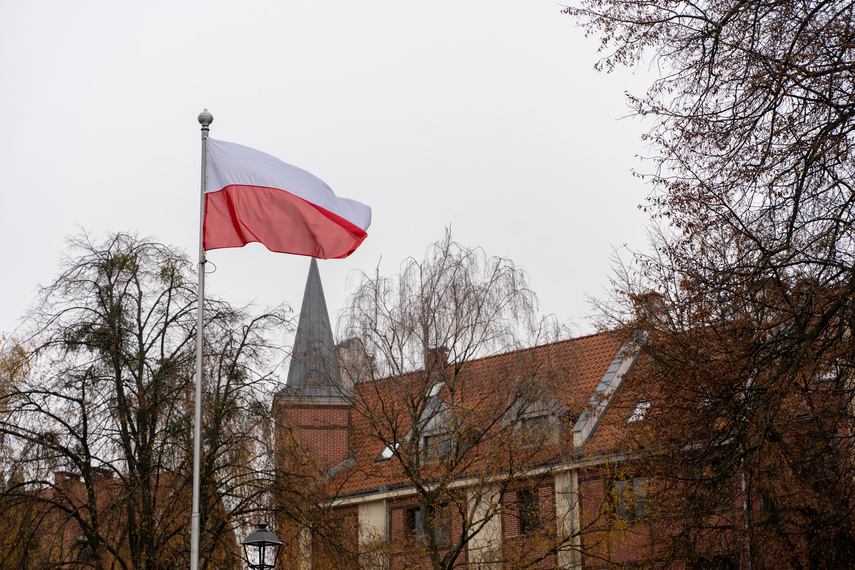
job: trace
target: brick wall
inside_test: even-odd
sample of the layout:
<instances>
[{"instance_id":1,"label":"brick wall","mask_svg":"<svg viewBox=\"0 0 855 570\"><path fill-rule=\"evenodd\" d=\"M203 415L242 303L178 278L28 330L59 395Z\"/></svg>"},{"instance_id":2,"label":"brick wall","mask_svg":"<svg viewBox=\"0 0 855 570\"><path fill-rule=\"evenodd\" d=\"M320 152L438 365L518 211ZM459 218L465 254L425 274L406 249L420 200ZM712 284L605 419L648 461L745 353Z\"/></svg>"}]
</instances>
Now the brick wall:
<instances>
[{"instance_id":1,"label":"brick wall","mask_svg":"<svg viewBox=\"0 0 855 570\"><path fill-rule=\"evenodd\" d=\"M418 500L412 496L390 501L388 507L390 542L389 541L391 569L431 568L431 563L427 552L425 538L418 536L416 531L413 527L412 510L418 508ZM460 505L454 502L465 501L465 497L456 497L452 499L438 501L437 505L444 505L445 509L446 536L450 543L456 542L462 531L462 520L459 513ZM465 568L467 564L468 552L465 546L454 563L454 568ZM448 552L447 548L439 547L440 556L444 556Z\"/></svg>"},{"instance_id":2,"label":"brick wall","mask_svg":"<svg viewBox=\"0 0 855 570\"><path fill-rule=\"evenodd\" d=\"M502 543L506 564L511 567L526 565L526 561L540 557L552 546L555 538L556 522L554 477L550 476L536 481L523 481L510 486L503 499L503 514L502 518L503 536ZM553 568L556 564L556 555L550 554L531 568ZM527 524L525 509L533 507L536 511L536 520L529 519ZM534 522L534 527L524 528Z\"/></svg>"},{"instance_id":3,"label":"brick wall","mask_svg":"<svg viewBox=\"0 0 855 570\"><path fill-rule=\"evenodd\" d=\"M358 521L358 509L354 507L345 507L330 513L328 518L320 523L312 534L311 551L312 570L328 570L350 568L357 568L359 564ZM290 568L290 561L285 560L282 567Z\"/></svg>"},{"instance_id":4,"label":"brick wall","mask_svg":"<svg viewBox=\"0 0 855 570\"><path fill-rule=\"evenodd\" d=\"M288 404L282 407L282 413L284 417L295 429L299 442L306 450L319 467L326 469L336 466L349 457L350 453L351 409L349 405L344 403L336 405L310 405Z\"/></svg>"},{"instance_id":5,"label":"brick wall","mask_svg":"<svg viewBox=\"0 0 855 570\"><path fill-rule=\"evenodd\" d=\"M583 535L583 544L586 554L583 561L583 568L592 570L606 567L599 558L604 558L618 564L632 563L651 558L652 540L650 527L646 519L622 518L615 513L616 500L614 485L615 475L606 470L590 470L581 474L579 480L581 496L581 527ZM631 479L627 479L630 483L628 489L632 489ZM631 505L628 512L634 512Z\"/></svg>"}]
</instances>

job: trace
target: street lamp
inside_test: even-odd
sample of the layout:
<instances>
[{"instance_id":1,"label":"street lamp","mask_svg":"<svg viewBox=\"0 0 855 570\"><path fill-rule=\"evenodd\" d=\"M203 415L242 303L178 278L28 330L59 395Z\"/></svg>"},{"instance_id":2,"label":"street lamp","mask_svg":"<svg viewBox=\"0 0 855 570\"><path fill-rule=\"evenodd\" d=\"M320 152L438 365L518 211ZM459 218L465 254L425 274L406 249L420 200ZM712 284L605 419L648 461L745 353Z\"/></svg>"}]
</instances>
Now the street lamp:
<instances>
[{"instance_id":1,"label":"street lamp","mask_svg":"<svg viewBox=\"0 0 855 570\"><path fill-rule=\"evenodd\" d=\"M241 543L244 549L246 560L251 570L270 570L274 569L278 556L279 548L282 543L274 534L267 529L267 523L259 523L256 531L252 533L245 539Z\"/></svg>"}]
</instances>

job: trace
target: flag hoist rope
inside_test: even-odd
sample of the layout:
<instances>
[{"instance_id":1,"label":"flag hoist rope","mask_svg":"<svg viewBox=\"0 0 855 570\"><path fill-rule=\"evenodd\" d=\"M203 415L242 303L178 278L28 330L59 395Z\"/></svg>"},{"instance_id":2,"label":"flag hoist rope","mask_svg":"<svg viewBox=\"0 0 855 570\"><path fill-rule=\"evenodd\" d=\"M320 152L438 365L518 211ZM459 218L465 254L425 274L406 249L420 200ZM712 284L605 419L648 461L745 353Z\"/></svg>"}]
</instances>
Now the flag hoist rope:
<instances>
[{"instance_id":1,"label":"flag hoist rope","mask_svg":"<svg viewBox=\"0 0 855 570\"><path fill-rule=\"evenodd\" d=\"M191 539L190 566L191 570L198 570L199 566L200 504L201 413L203 392L202 388L203 382L202 365L203 357L204 317L203 313L204 301L205 269L206 259L203 240L204 236L205 196L206 190L207 142L210 125L213 121L213 117L206 108L198 117L198 121L202 125L201 132L202 149L201 172L201 187L199 241L197 329L196 348L195 403L193 474L193 490L191 524Z\"/></svg>"}]
</instances>

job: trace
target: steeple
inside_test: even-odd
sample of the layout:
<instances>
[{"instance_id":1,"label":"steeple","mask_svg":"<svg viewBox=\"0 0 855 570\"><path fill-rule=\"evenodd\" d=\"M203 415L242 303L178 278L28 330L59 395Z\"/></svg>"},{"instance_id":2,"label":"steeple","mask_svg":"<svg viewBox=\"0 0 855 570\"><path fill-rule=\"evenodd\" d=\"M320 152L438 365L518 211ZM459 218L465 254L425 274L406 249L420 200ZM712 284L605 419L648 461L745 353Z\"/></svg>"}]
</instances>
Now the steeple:
<instances>
[{"instance_id":1,"label":"steeple","mask_svg":"<svg viewBox=\"0 0 855 570\"><path fill-rule=\"evenodd\" d=\"M314 400L340 400L347 395L341 386L339 365L328 313L316 259L312 258L310 265L287 381L286 394Z\"/></svg>"}]
</instances>

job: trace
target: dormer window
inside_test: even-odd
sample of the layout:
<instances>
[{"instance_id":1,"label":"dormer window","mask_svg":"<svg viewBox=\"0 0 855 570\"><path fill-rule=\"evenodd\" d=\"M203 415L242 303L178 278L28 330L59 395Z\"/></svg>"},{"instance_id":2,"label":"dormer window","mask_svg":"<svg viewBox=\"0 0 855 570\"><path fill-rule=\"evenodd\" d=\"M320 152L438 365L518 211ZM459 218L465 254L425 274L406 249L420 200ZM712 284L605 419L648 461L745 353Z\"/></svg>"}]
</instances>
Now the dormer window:
<instances>
[{"instance_id":1,"label":"dormer window","mask_svg":"<svg viewBox=\"0 0 855 570\"><path fill-rule=\"evenodd\" d=\"M527 432L533 435L543 434L547 433L550 427L550 417L545 414L526 417L521 420L521 427Z\"/></svg>"},{"instance_id":2,"label":"dormer window","mask_svg":"<svg viewBox=\"0 0 855 570\"><path fill-rule=\"evenodd\" d=\"M639 421L643 420L646 416L651 404L650 400L645 399L638 402L635 408L630 416L627 420L628 423Z\"/></svg>"},{"instance_id":3,"label":"dormer window","mask_svg":"<svg viewBox=\"0 0 855 570\"><path fill-rule=\"evenodd\" d=\"M446 382L442 381L438 381L433 384L430 388L428 393L428 397L436 397L444 386Z\"/></svg>"},{"instance_id":4,"label":"dormer window","mask_svg":"<svg viewBox=\"0 0 855 570\"><path fill-rule=\"evenodd\" d=\"M383 449L378 457L375 462L385 461L392 458L396 449L400 446L400 442L393 442L385 445Z\"/></svg>"},{"instance_id":5,"label":"dormer window","mask_svg":"<svg viewBox=\"0 0 855 570\"><path fill-rule=\"evenodd\" d=\"M529 411L516 419L517 436L524 447L558 444L567 434L569 428L578 420L578 415L567 411L563 408L554 408L546 410L541 407Z\"/></svg>"},{"instance_id":6,"label":"dormer window","mask_svg":"<svg viewBox=\"0 0 855 570\"><path fill-rule=\"evenodd\" d=\"M566 434L568 423L574 421L575 416L571 414L559 400L555 397L539 382L533 379L522 380L516 392L512 394L508 412L503 419L504 424L515 427L516 436L524 447L558 444Z\"/></svg>"},{"instance_id":7,"label":"dormer window","mask_svg":"<svg viewBox=\"0 0 855 570\"><path fill-rule=\"evenodd\" d=\"M424 436L425 456L432 460L441 460L446 458L451 454L452 448L452 442L451 435L446 432Z\"/></svg>"},{"instance_id":8,"label":"dormer window","mask_svg":"<svg viewBox=\"0 0 855 570\"><path fill-rule=\"evenodd\" d=\"M560 436L559 422L557 417L544 413L539 413L525 416L519 419L518 427L522 445L526 447L557 443Z\"/></svg>"},{"instance_id":9,"label":"dormer window","mask_svg":"<svg viewBox=\"0 0 855 570\"><path fill-rule=\"evenodd\" d=\"M454 423L450 411L438 397L432 396L428 401L421 415L418 437L419 437L421 450L420 457L421 462L430 462L446 458L452 451ZM438 393L444 386L444 382L438 382L430 387L430 394Z\"/></svg>"}]
</instances>

